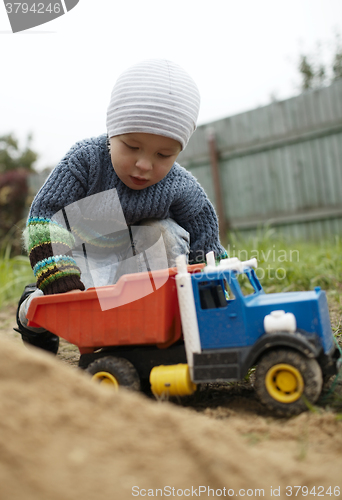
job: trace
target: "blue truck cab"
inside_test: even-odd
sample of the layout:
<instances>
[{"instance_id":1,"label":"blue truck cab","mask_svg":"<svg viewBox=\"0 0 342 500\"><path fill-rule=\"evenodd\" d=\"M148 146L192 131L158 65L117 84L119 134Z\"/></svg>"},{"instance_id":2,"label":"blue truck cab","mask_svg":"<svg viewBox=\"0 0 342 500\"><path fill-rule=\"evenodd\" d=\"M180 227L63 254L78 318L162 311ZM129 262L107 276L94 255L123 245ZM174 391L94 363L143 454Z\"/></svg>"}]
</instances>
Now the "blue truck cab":
<instances>
[{"instance_id":1,"label":"blue truck cab","mask_svg":"<svg viewBox=\"0 0 342 500\"><path fill-rule=\"evenodd\" d=\"M264 317L275 310L282 310L286 313L293 313L296 319L297 328L306 336L316 335L325 353L328 354L335 345L333 339L329 316L326 294L318 286L314 291L265 294L253 268L245 268L242 273L236 270L226 270L200 274L194 274L192 278L193 290L199 326L202 349L210 349L251 346L265 334L264 325ZM238 279L243 273L248 280L253 292L245 296Z\"/></svg>"}]
</instances>

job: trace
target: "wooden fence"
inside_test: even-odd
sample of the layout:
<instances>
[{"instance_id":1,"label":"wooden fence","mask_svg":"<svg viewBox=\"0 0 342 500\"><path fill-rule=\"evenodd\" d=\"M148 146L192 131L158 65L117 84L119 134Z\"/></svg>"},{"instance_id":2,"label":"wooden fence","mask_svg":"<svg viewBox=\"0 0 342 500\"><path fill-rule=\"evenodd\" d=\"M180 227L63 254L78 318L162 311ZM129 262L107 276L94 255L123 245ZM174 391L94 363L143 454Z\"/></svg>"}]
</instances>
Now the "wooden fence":
<instances>
[{"instance_id":1,"label":"wooden fence","mask_svg":"<svg viewBox=\"0 0 342 500\"><path fill-rule=\"evenodd\" d=\"M200 126L195 131L186 149L179 157L179 163L192 172L202 185L217 209L221 194L223 207L219 225L226 223L231 230L247 233L255 232L258 227L268 225L276 227L284 234L297 239L321 239L342 235L342 80L328 87L304 93L296 97ZM208 139L210 133L214 135L216 143L219 182L215 192Z\"/></svg>"}]
</instances>

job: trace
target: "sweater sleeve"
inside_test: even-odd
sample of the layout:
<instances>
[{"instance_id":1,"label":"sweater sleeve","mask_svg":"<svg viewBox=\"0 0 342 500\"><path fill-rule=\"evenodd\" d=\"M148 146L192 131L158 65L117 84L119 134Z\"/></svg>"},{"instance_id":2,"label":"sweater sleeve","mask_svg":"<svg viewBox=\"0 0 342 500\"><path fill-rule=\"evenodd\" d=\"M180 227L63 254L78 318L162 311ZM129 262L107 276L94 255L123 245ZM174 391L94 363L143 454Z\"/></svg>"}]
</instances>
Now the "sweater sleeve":
<instances>
[{"instance_id":1,"label":"sweater sleeve","mask_svg":"<svg viewBox=\"0 0 342 500\"><path fill-rule=\"evenodd\" d=\"M217 259L223 259L228 257L227 252L221 244L219 238L219 229L217 217L214 208L209 200L203 206L199 213L186 220L180 221L182 227L190 233L190 248L189 263L192 264L204 262L206 261L206 254L211 251L214 251L215 257Z\"/></svg>"},{"instance_id":2,"label":"sweater sleeve","mask_svg":"<svg viewBox=\"0 0 342 500\"><path fill-rule=\"evenodd\" d=\"M72 249L74 245L74 237L65 225L55 221L52 216L58 212L63 212L65 206L85 196L86 168L78 150L74 147L54 169L33 201L24 233L24 244L29 256L30 262L37 281L37 287L42 290L44 294L54 294L76 289L85 290L80 278L80 272L72 255Z\"/></svg>"},{"instance_id":3,"label":"sweater sleeve","mask_svg":"<svg viewBox=\"0 0 342 500\"><path fill-rule=\"evenodd\" d=\"M194 177L188 172L186 177L186 182L183 182L182 187L179 191L179 195L171 208L172 214L177 222L190 234L190 251L189 260L190 264L205 262L207 252L214 251L216 259L228 258L228 254L220 242L219 235L219 228L218 219L214 208L202 187Z\"/></svg>"}]
</instances>

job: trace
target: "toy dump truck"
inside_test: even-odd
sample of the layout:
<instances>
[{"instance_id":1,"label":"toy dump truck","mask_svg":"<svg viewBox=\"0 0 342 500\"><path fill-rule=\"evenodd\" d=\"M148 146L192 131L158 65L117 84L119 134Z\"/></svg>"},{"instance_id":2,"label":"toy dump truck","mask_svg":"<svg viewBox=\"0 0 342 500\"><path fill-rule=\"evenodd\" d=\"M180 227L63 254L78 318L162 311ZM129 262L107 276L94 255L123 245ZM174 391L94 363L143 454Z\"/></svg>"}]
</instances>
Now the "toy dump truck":
<instances>
[{"instance_id":1,"label":"toy dump truck","mask_svg":"<svg viewBox=\"0 0 342 500\"><path fill-rule=\"evenodd\" d=\"M156 397L164 394L181 396L193 394L198 384L228 382L242 380L252 367L256 367L255 388L260 400L270 409L279 415L292 415L307 409L307 403L315 403L320 396L323 380L338 372L341 365L341 354L332 334L325 292L317 287L314 291L265 294L254 270L255 260L241 262L237 259L224 259L216 266L212 252L207 257L207 265L186 266L184 255L177 258L177 268L122 276L117 284L85 291L33 298L28 313L29 325L43 327L78 346L81 354L79 365L101 383L137 389L149 382ZM246 280L252 293L247 293L241 283L241 276Z\"/></svg>"}]
</instances>

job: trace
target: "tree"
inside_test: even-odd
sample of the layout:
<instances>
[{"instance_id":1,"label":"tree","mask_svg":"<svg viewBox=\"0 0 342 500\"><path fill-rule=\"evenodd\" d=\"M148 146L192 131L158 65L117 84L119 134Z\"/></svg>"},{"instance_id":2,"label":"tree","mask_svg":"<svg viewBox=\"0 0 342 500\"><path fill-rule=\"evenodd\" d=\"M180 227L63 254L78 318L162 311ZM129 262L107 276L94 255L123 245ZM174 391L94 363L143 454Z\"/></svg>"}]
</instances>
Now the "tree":
<instances>
[{"instance_id":1,"label":"tree","mask_svg":"<svg viewBox=\"0 0 342 500\"><path fill-rule=\"evenodd\" d=\"M20 253L21 244L20 241L20 224L18 225L25 215L25 210L27 209L26 202L28 194L28 177L30 173L34 172L34 164L39 155L30 148L32 137L28 136L27 143L24 148L20 148L18 144L18 140L11 134L0 137L0 239L3 240L5 236L11 233L11 240L12 248L15 253Z\"/></svg>"},{"instance_id":2,"label":"tree","mask_svg":"<svg viewBox=\"0 0 342 500\"><path fill-rule=\"evenodd\" d=\"M333 56L330 63L324 63L322 60L322 45L318 44L315 52L309 55L302 54L299 60L298 67L302 80L301 85L301 89L304 90L320 88L342 78L342 43L340 34L336 34L333 50Z\"/></svg>"},{"instance_id":3,"label":"tree","mask_svg":"<svg viewBox=\"0 0 342 500\"><path fill-rule=\"evenodd\" d=\"M342 49L341 47L340 51L335 54L333 66L334 78L334 80L337 80L342 78Z\"/></svg>"},{"instance_id":4,"label":"tree","mask_svg":"<svg viewBox=\"0 0 342 500\"><path fill-rule=\"evenodd\" d=\"M299 66L299 70L301 74L302 78L302 85L301 83L302 90L307 90L311 88L321 88L324 84L324 80L326 76L325 68L321 65L316 69L313 63L309 61L308 56L301 55Z\"/></svg>"},{"instance_id":5,"label":"tree","mask_svg":"<svg viewBox=\"0 0 342 500\"><path fill-rule=\"evenodd\" d=\"M0 173L2 173L20 168L28 172L33 172L34 168L33 166L39 156L29 147L32 140L32 136L28 135L26 147L22 149L19 148L18 141L12 134L3 136L0 136Z\"/></svg>"}]
</instances>

